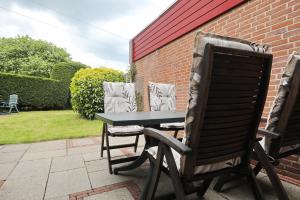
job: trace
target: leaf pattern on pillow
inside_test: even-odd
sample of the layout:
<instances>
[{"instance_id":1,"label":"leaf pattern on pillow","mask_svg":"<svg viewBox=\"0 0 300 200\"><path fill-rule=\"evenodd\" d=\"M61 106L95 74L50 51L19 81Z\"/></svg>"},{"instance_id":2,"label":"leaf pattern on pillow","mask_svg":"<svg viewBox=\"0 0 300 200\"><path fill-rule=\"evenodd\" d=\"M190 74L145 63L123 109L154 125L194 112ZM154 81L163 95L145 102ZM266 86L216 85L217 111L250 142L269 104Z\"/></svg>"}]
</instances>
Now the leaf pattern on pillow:
<instances>
[{"instance_id":1,"label":"leaf pattern on pillow","mask_svg":"<svg viewBox=\"0 0 300 200\"><path fill-rule=\"evenodd\" d=\"M150 104L150 110L153 111L174 111L176 110L176 106L175 85L171 84L166 84L149 82L149 86Z\"/></svg>"}]
</instances>

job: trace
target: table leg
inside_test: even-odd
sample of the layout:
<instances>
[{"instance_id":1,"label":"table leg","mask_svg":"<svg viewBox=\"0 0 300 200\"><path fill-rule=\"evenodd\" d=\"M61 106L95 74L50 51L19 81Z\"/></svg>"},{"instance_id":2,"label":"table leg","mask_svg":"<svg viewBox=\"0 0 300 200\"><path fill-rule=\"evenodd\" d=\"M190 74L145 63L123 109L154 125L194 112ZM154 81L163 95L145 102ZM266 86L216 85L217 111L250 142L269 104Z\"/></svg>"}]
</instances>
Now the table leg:
<instances>
[{"instance_id":1,"label":"table leg","mask_svg":"<svg viewBox=\"0 0 300 200\"><path fill-rule=\"evenodd\" d=\"M127 171L135 169L142 165L147 159L147 154L146 149L144 146L143 152L141 154L136 160L131 163L127 165L115 168L114 167L113 173L117 175L120 171Z\"/></svg>"}]
</instances>

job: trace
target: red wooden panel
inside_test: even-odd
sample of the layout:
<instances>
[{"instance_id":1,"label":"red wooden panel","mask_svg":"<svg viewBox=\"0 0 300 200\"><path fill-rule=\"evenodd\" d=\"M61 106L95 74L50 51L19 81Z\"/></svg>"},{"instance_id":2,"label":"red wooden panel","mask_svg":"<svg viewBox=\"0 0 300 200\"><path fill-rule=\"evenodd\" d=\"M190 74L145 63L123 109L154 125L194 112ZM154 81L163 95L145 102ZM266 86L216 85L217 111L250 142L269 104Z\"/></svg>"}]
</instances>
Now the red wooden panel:
<instances>
[{"instance_id":1,"label":"red wooden panel","mask_svg":"<svg viewBox=\"0 0 300 200\"><path fill-rule=\"evenodd\" d=\"M195 29L214 18L224 13L234 7L248 0L183 0L179 0L174 4L167 10L157 19L153 22L135 37L132 41L132 60L135 61L150 53L187 33Z\"/></svg>"}]
</instances>

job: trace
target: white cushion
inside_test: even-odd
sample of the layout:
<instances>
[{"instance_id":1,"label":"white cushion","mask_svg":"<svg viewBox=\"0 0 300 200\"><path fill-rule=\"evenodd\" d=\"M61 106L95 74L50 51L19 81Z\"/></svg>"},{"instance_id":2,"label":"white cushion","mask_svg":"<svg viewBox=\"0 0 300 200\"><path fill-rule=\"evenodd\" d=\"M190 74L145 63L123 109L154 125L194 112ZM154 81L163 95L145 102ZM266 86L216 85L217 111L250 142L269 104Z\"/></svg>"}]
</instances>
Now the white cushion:
<instances>
[{"instance_id":1,"label":"white cushion","mask_svg":"<svg viewBox=\"0 0 300 200\"><path fill-rule=\"evenodd\" d=\"M143 131L144 128L140 126L134 125L130 126L114 126L108 127L108 132L113 133L126 133L135 132L139 132Z\"/></svg>"},{"instance_id":2,"label":"white cushion","mask_svg":"<svg viewBox=\"0 0 300 200\"><path fill-rule=\"evenodd\" d=\"M184 128L185 124L185 122L177 122L173 123L164 123L160 124L160 127L163 128Z\"/></svg>"},{"instance_id":3,"label":"white cushion","mask_svg":"<svg viewBox=\"0 0 300 200\"><path fill-rule=\"evenodd\" d=\"M234 158L236 159L231 159L213 164L209 164L205 165L197 166L194 171L194 174L199 174L216 171L222 169L229 167L232 167L237 165L241 162L240 158ZM180 171L180 164L181 156L178 152L171 148L172 154L173 154L177 169ZM158 148L159 147L155 146L148 149L147 150L148 153L155 158L157 158L157 154ZM167 168L168 168L167 162L165 157L164 156L163 162L163 166Z\"/></svg>"},{"instance_id":4,"label":"white cushion","mask_svg":"<svg viewBox=\"0 0 300 200\"><path fill-rule=\"evenodd\" d=\"M150 110L153 111L175 111L176 109L175 85L171 84L149 82L149 90Z\"/></svg>"}]
</instances>

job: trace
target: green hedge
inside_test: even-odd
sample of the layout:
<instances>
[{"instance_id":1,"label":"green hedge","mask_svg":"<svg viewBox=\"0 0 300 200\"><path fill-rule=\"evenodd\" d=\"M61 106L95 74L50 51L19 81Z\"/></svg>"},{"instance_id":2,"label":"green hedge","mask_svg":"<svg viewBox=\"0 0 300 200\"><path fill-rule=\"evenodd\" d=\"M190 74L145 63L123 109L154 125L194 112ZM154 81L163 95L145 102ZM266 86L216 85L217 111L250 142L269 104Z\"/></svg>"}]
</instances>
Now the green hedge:
<instances>
[{"instance_id":1,"label":"green hedge","mask_svg":"<svg viewBox=\"0 0 300 200\"><path fill-rule=\"evenodd\" d=\"M23 75L19 75L6 73L0 73L0 96L7 99L10 94L17 94L19 97L19 107L24 110L39 109L37 110L44 109L59 109L64 108L68 100L68 90L61 81L45 78L36 77Z\"/></svg>"},{"instance_id":2,"label":"green hedge","mask_svg":"<svg viewBox=\"0 0 300 200\"><path fill-rule=\"evenodd\" d=\"M72 80L70 88L71 92L71 100L73 109L76 111L82 116L88 119L94 119L95 113L104 111L103 107L104 99L103 84L102 86L103 81L116 82L124 82L125 80L124 74L120 71L108 68L98 68L94 69L82 69L77 72L74 76Z\"/></svg>"}]
</instances>

